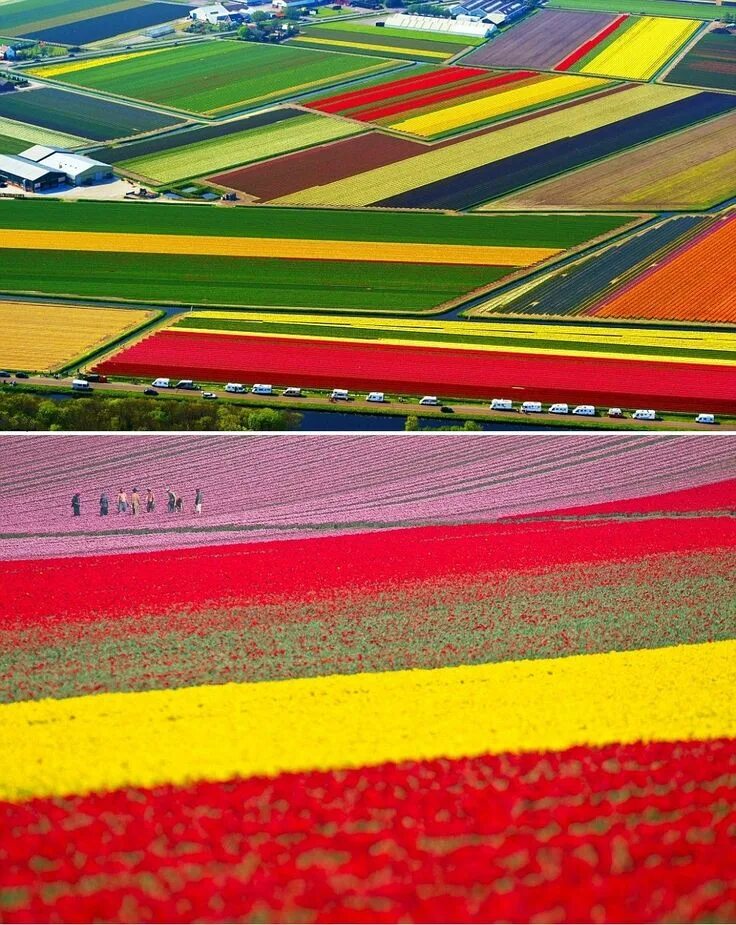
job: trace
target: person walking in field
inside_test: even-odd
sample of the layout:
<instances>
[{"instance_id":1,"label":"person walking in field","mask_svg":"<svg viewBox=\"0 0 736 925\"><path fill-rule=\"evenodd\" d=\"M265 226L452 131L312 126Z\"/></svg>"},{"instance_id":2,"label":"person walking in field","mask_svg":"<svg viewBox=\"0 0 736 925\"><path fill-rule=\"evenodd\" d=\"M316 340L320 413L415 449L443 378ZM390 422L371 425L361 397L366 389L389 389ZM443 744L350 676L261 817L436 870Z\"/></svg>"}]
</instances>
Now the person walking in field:
<instances>
[{"instance_id":1,"label":"person walking in field","mask_svg":"<svg viewBox=\"0 0 736 925\"><path fill-rule=\"evenodd\" d=\"M127 493L121 488L118 493L117 498L117 509L118 513L126 513L128 508L128 504Z\"/></svg>"},{"instance_id":2,"label":"person walking in field","mask_svg":"<svg viewBox=\"0 0 736 925\"><path fill-rule=\"evenodd\" d=\"M170 487L167 491L168 505L168 513L174 513L176 509L176 495Z\"/></svg>"},{"instance_id":3,"label":"person walking in field","mask_svg":"<svg viewBox=\"0 0 736 925\"><path fill-rule=\"evenodd\" d=\"M134 488L131 494L131 501L132 513L135 517L141 512L141 498L139 493L138 488Z\"/></svg>"},{"instance_id":4,"label":"person walking in field","mask_svg":"<svg viewBox=\"0 0 736 925\"><path fill-rule=\"evenodd\" d=\"M198 515L202 513L203 497L203 492L201 488L197 488L195 494L194 513Z\"/></svg>"},{"instance_id":5,"label":"person walking in field","mask_svg":"<svg viewBox=\"0 0 736 925\"><path fill-rule=\"evenodd\" d=\"M153 513L155 510L156 501L155 500L155 494L149 487L146 491L146 513Z\"/></svg>"},{"instance_id":6,"label":"person walking in field","mask_svg":"<svg viewBox=\"0 0 736 925\"><path fill-rule=\"evenodd\" d=\"M183 513L183 498L180 496L176 496L175 501L175 509L176 513Z\"/></svg>"},{"instance_id":7,"label":"person walking in field","mask_svg":"<svg viewBox=\"0 0 736 925\"><path fill-rule=\"evenodd\" d=\"M79 493L75 493L72 497L71 504L73 516L76 517L80 516L81 512L81 497Z\"/></svg>"},{"instance_id":8,"label":"person walking in field","mask_svg":"<svg viewBox=\"0 0 736 925\"><path fill-rule=\"evenodd\" d=\"M109 510L109 498L106 492L104 490L100 497L99 503L100 507L100 516L108 516Z\"/></svg>"}]
</instances>

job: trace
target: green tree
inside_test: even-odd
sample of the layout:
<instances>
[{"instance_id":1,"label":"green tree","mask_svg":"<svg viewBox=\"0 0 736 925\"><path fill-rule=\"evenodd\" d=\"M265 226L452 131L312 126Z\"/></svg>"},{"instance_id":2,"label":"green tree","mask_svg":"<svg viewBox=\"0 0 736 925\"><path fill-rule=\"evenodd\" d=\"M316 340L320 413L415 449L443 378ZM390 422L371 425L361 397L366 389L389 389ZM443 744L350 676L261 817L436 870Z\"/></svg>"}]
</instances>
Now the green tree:
<instances>
[{"instance_id":1,"label":"green tree","mask_svg":"<svg viewBox=\"0 0 736 925\"><path fill-rule=\"evenodd\" d=\"M417 431L421 430L418 416L414 415L410 415L406 417L404 429L408 432Z\"/></svg>"}]
</instances>

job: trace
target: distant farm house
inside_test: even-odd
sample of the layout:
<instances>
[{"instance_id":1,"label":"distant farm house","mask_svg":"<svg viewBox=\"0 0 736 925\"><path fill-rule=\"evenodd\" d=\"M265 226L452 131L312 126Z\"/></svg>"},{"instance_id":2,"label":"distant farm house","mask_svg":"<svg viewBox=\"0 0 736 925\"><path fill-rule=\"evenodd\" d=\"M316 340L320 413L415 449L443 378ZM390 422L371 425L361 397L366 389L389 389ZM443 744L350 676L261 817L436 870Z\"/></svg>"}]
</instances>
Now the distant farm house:
<instances>
[{"instance_id":1,"label":"distant farm house","mask_svg":"<svg viewBox=\"0 0 736 925\"><path fill-rule=\"evenodd\" d=\"M226 25L235 19L240 20L247 14L247 6L240 9L228 9L221 2L209 5L200 7L194 9L189 12L189 18L196 22L206 23L212 25Z\"/></svg>"}]
</instances>

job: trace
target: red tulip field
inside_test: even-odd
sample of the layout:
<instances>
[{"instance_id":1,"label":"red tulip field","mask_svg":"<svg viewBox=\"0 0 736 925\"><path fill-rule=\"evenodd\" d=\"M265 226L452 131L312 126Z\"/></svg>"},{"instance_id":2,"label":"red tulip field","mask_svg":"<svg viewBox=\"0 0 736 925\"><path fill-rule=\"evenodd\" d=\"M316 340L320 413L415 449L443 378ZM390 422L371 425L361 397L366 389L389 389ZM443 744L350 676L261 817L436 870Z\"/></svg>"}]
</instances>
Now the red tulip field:
<instances>
[{"instance_id":1,"label":"red tulip field","mask_svg":"<svg viewBox=\"0 0 736 925\"><path fill-rule=\"evenodd\" d=\"M736 459L727 440L705 437L611 435L453 438L439 434L415 437L139 436L4 438L1 468L7 498L0 544L0 734L7 759L0 768L0 921L7 922L608 922L731 921L736 913L736 730L732 702L736 673L733 572L736 556ZM122 484L149 486L159 500L170 485L189 499L197 485L204 489L204 509L101 514L96 501ZM78 516L68 505L72 491L82 499Z\"/></svg>"}]
</instances>

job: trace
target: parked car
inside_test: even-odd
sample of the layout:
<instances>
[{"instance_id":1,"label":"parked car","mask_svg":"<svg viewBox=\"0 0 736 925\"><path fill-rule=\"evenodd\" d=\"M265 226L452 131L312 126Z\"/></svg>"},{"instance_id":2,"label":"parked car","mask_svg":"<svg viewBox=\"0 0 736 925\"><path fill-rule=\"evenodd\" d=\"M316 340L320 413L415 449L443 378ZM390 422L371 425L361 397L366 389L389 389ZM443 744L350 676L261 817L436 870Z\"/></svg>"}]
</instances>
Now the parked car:
<instances>
[{"instance_id":1,"label":"parked car","mask_svg":"<svg viewBox=\"0 0 736 925\"><path fill-rule=\"evenodd\" d=\"M193 380L187 379L183 379L178 381L176 387L177 389L192 390L198 390L199 388Z\"/></svg>"},{"instance_id":2,"label":"parked car","mask_svg":"<svg viewBox=\"0 0 736 925\"><path fill-rule=\"evenodd\" d=\"M332 401L350 401L350 396L349 391L345 389L336 388L332 390L330 397Z\"/></svg>"},{"instance_id":3,"label":"parked car","mask_svg":"<svg viewBox=\"0 0 736 925\"><path fill-rule=\"evenodd\" d=\"M624 414L621 408L614 408L616 407L608 409L608 418L623 418Z\"/></svg>"},{"instance_id":4,"label":"parked car","mask_svg":"<svg viewBox=\"0 0 736 925\"><path fill-rule=\"evenodd\" d=\"M72 384L72 389L76 391L91 391L92 387L88 381L84 379L73 379Z\"/></svg>"},{"instance_id":5,"label":"parked car","mask_svg":"<svg viewBox=\"0 0 736 925\"><path fill-rule=\"evenodd\" d=\"M370 392L366 397L366 401L371 402L383 403L385 400L385 394L382 392Z\"/></svg>"},{"instance_id":6,"label":"parked car","mask_svg":"<svg viewBox=\"0 0 736 925\"><path fill-rule=\"evenodd\" d=\"M15 378L18 379L29 379L29 374L25 372L21 371L15 373Z\"/></svg>"},{"instance_id":7,"label":"parked car","mask_svg":"<svg viewBox=\"0 0 736 925\"><path fill-rule=\"evenodd\" d=\"M171 380L166 377L158 377L152 383L153 388L169 388L171 385Z\"/></svg>"},{"instance_id":8,"label":"parked car","mask_svg":"<svg viewBox=\"0 0 736 925\"><path fill-rule=\"evenodd\" d=\"M273 387L268 384L254 384L251 390L251 394L268 395L273 395Z\"/></svg>"},{"instance_id":9,"label":"parked car","mask_svg":"<svg viewBox=\"0 0 736 925\"><path fill-rule=\"evenodd\" d=\"M716 422L715 415L711 413L699 413L696 418L696 423L707 424L715 424Z\"/></svg>"},{"instance_id":10,"label":"parked car","mask_svg":"<svg viewBox=\"0 0 736 925\"><path fill-rule=\"evenodd\" d=\"M159 392L155 389L150 387L144 390L143 394L147 396L158 396Z\"/></svg>"},{"instance_id":11,"label":"parked car","mask_svg":"<svg viewBox=\"0 0 736 925\"><path fill-rule=\"evenodd\" d=\"M434 396L425 396L420 399L419 404L422 406L439 406L440 404L438 397Z\"/></svg>"},{"instance_id":12,"label":"parked car","mask_svg":"<svg viewBox=\"0 0 736 925\"><path fill-rule=\"evenodd\" d=\"M213 392L207 391L203 392L202 393L202 398L205 399L217 399L217 394Z\"/></svg>"},{"instance_id":13,"label":"parked car","mask_svg":"<svg viewBox=\"0 0 736 925\"><path fill-rule=\"evenodd\" d=\"M454 413L454 409L453 408L449 406L443 405L441 408L441 412L444 413Z\"/></svg>"},{"instance_id":14,"label":"parked car","mask_svg":"<svg viewBox=\"0 0 736 925\"><path fill-rule=\"evenodd\" d=\"M542 403L538 401L526 401L522 403L521 409L522 413L542 413Z\"/></svg>"},{"instance_id":15,"label":"parked car","mask_svg":"<svg viewBox=\"0 0 736 925\"><path fill-rule=\"evenodd\" d=\"M240 383L231 383L226 383L225 391L229 393L244 393L246 390L244 386Z\"/></svg>"},{"instance_id":16,"label":"parked car","mask_svg":"<svg viewBox=\"0 0 736 925\"><path fill-rule=\"evenodd\" d=\"M505 399L493 398L489 406L490 410L503 411L513 411L513 402L509 399Z\"/></svg>"},{"instance_id":17,"label":"parked car","mask_svg":"<svg viewBox=\"0 0 736 925\"><path fill-rule=\"evenodd\" d=\"M632 415L633 420L642 420L653 421L657 419L656 411L652 409L636 409Z\"/></svg>"},{"instance_id":18,"label":"parked car","mask_svg":"<svg viewBox=\"0 0 736 925\"><path fill-rule=\"evenodd\" d=\"M282 393L283 396L288 397L302 397L302 389L299 387L287 387Z\"/></svg>"},{"instance_id":19,"label":"parked car","mask_svg":"<svg viewBox=\"0 0 736 925\"><path fill-rule=\"evenodd\" d=\"M572 412L573 415L590 416L596 416L596 411L595 406L589 405L579 405L574 408Z\"/></svg>"},{"instance_id":20,"label":"parked car","mask_svg":"<svg viewBox=\"0 0 736 925\"><path fill-rule=\"evenodd\" d=\"M11 374L9 371L5 370L0 370L0 378L11 378Z\"/></svg>"},{"instance_id":21,"label":"parked car","mask_svg":"<svg viewBox=\"0 0 736 925\"><path fill-rule=\"evenodd\" d=\"M549 413L556 414L569 414L569 405L566 403L556 403L551 405L549 409Z\"/></svg>"}]
</instances>

